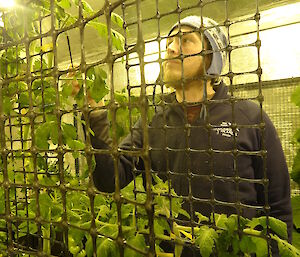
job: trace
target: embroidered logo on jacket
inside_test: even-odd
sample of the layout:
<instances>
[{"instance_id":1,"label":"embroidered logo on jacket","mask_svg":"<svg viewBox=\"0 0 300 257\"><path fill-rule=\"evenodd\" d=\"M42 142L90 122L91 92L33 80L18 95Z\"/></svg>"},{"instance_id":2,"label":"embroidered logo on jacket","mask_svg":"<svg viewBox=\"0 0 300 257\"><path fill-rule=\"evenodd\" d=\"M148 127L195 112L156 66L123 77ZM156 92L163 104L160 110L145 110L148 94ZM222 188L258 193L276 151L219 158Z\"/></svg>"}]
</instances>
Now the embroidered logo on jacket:
<instances>
[{"instance_id":1,"label":"embroidered logo on jacket","mask_svg":"<svg viewBox=\"0 0 300 257\"><path fill-rule=\"evenodd\" d=\"M231 122L227 122L223 121L219 126L220 127L214 128L213 129L216 133L218 135L222 135L222 136L230 138L231 137L236 136L237 138L239 130L238 127L234 132L231 126Z\"/></svg>"}]
</instances>

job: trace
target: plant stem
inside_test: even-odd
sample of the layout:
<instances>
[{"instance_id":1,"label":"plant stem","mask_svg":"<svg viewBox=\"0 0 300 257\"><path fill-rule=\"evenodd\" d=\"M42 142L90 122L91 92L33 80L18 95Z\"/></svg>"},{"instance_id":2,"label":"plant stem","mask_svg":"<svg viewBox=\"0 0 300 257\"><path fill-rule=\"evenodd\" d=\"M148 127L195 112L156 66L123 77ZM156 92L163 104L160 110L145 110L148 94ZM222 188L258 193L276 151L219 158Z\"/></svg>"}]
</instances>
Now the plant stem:
<instances>
[{"instance_id":1,"label":"plant stem","mask_svg":"<svg viewBox=\"0 0 300 257\"><path fill-rule=\"evenodd\" d=\"M42 228L43 244L43 253L47 254L48 255L52 254L51 253L50 236L50 226L46 226L49 228L44 227Z\"/></svg>"},{"instance_id":2,"label":"plant stem","mask_svg":"<svg viewBox=\"0 0 300 257\"><path fill-rule=\"evenodd\" d=\"M42 228L43 244L43 252L48 255L51 255L51 251L50 236L51 232L50 231L50 226L51 225L47 224L43 227ZM51 220L51 208L49 208L49 220Z\"/></svg>"}]
</instances>

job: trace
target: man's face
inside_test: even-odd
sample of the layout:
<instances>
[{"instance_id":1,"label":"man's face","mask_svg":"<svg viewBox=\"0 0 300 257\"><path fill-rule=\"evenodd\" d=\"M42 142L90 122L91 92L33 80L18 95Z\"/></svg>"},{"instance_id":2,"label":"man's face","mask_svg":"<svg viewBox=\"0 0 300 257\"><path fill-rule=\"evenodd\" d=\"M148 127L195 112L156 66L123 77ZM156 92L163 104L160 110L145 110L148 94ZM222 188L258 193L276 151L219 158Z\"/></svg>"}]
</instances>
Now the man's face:
<instances>
[{"instance_id":1,"label":"man's face","mask_svg":"<svg viewBox=\"0 0 300 257\"><path fill-rule=\"evenodd\" d=\"M164 80L167 84L173 87L176 87L181 84L180 82L183 78L187 80L195 78L203 73L203 67L204 59L199 53L202 51L203 47L200 34L197 32L186 33L194 30L187 26L181 27L182 36L180 37L178 34L178 28L174 29L170 36L167 40L166 55L165 60L163 64ZM183 55L183 59L179 59L181 54ZM176 59L171 59L171 58L179 57Z\"/></svg>"}]
</instances>

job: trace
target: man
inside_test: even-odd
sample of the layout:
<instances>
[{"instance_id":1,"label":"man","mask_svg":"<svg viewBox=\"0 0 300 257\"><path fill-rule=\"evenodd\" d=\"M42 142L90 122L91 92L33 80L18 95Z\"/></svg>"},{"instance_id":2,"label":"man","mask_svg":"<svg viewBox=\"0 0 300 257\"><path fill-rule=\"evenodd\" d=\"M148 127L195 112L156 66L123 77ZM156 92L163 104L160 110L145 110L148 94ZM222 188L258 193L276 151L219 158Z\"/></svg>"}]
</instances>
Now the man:
<instances>
[{"instance_id":1,"label":"man","mask_svg":"<svg viewBox=\"0 0 300 257\"><path fill-rule=\"evenodd\" d=\"M170 181L177 194L186 198L183 207L190 213L197 211L207 216L212 212L229 214L236 213L248 218L252 218L259 215L265 215L263 205L269 210L269 215L287 222L289 238L291 241L292 221L289 176L282 148L275 129L267 115L256 104L249 101L230 98L227 88L219 78L225 63L227 42L226 36L213 20L204 17L190 16L183 19L171 28L167 42L167 52L163 67L163 77L165 84L175 89L175 93L162 98L163 108L159 108L154 116L148 129L149 133L149 146L151 171ZM114 161L110 155L95 154L96 166L93 176L95 185L100 191L113 192L115 188L114 173ZM90 123L95 135L92 139L93 148L108 149L111 142L108 133L108 124L106 111L93 111L90 115ZM120 155L118 162L118 168L121 188L125 186L133 179L133 167L142 167L143 160L132 155ZM143 149L143 132L141 121L138 121L131 133L120 143L120 148L128 150ZM265 174L268 179L268 183L262 184ZM267 153L264 161L265 149ZM203 33L199 30L204 28Z\"/></svg>"}]
</instances>

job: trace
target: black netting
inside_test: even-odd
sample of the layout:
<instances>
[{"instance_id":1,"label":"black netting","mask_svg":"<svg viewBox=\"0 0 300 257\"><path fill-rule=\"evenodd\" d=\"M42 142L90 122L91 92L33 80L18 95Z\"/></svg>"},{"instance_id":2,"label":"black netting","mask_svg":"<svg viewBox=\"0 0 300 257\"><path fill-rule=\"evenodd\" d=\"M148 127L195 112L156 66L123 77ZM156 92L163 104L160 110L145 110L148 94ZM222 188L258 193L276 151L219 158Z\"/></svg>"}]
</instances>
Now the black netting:
<instances>
[{"instance_id":1,"label":"black netting","mask_svg":"<svg viewBox=\"0 0 300 257\"><path fill-rule=\"evenodd\" d=\"M292 168L297 146L291 139L299 125L299 109L289 98L299 84L299 78L271 79L262 75L260 24L261 13L268 5L259 6L259 1L252 1L244 7L233 1L169 1L147 0L126 1L30 0L18 2L13 9L0 9L2 24L0 31L0 118L1 152L0 175L0 256L184 256L269 256L278 254L278 249L299 256L299 251L287 243L288 238L284 221L291 227L289 204L279 202L277 192L288 202L287 193L278 187L286 185L289 181L273 184L274 175L268 165L280 173L277 178L287 178L285 167L277 170L277 158L273 158L275 165L267 163L268 153L274 153L269 141L273 139L263 109L267 113L277 130L282 144L289 172ZM218 24L208 29L222 29L229 39L228 44L215 50L211 47L198 53L185 54L181 45L179 54L173 60L180 62L181 78L176 91L183 91L182 102L177 101L173 90L165 86L166 40L170 40L168 33L173 24L188 15L208 16L216 19ZM183 60L196 57L202 60L217 52L227 52L228 59L221 75L208 75L204 66L200 80L207 86L213 79L215 91L223 87L228 89L228 98L211 98L208 91L204 88L203 101L188 101L188 88L183 87L186 82ZM183 44L184 37L198 33L203 42L207 28L203 25L190 31L179 25L178 34L171 34ZM223 110L229 114L226 120L218 116ZM194 114L202 119L190 121L190 115ZM238 116L250 109L254 112L245 113L244 121ZM297 184L292 183L292 191L297 195ZM249 137L240 138L243 133Z\"/></svg>"}]
</instances>

